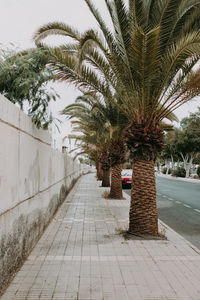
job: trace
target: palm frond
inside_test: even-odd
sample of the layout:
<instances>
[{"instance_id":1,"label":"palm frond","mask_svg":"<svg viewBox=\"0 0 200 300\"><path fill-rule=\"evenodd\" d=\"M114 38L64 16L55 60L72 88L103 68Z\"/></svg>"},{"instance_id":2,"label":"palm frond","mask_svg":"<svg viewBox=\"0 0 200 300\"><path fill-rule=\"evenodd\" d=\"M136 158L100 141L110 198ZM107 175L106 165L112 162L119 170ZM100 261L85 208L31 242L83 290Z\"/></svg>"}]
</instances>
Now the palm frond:
<instances>
[{"instance_id":1,"label":"palm frond","mask_svg":"<svg viewBox=\"0 0 200 300\"><path fill-rule=\"evenodd\" d=\"M144 11L144 1L142 0L133 0L133 3L131 13L132 11L135 27L139 27L144 31L145 31L146 19Z\"/></svg>"},{"instance_id":2,"label":"palm frond","mask_svg":"<svg viewBox=\"0 0 200 300\"><path fill-rule=\"evenodd\" d=\"M98 10L94 5L91 0L85 0L85 1L93 15L98 23L103 34L107 43L108 47L112 53L112 50L116 48L116 45L114 37L112 33L108 28L105 22L101 16Z\"/></svg>"},{"instance_id":3,"label":"palm frond","mask_svg":"<svg viewBox=\"0 0 200 300\"><path fill-rule=\"evenodd\" d=\"M75 29L70 26L66 25L65 23L59 22L51 22L39 28L34 35L33 38L35 40L36 44L39 43L48 36L53 35L59 35L69 37L70 37L78 42L81 36L79 32Z\"/></svg>"}]
</instances>

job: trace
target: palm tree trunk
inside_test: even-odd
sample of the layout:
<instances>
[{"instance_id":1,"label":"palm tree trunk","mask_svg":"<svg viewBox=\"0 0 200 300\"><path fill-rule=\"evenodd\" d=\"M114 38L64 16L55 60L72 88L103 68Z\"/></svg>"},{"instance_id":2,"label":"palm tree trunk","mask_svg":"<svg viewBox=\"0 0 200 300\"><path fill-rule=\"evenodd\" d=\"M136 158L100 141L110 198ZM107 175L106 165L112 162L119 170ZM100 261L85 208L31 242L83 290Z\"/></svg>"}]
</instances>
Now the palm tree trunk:
<instances>
[{"instance_id":1,"label":"palm tree trunk","mask_svg":"<svg viewBox=\"0 0 200 300\"><path fill-rule=\"evenodd\" d=\"M156 188L155 184L154 163L152 159L152 161L138 160L133 165L132 186L131 193L131 202L129 216L130 217L129 224L129 232L137 234L149 235L158 236L158 216L156 204Z\"/></svg>"},{"instance_id":2,"label":"palm tree trunk","mask_svg":"<svg viewBox=\"0 0 200 300\"><path fill-rule=\"evenodd\" d=\"M99 172L100 176L99 174L100 177L100 180L103 180L103 173L102 164L100 163Z\"/></svg>"},{"instance_id":3,"label":"palm tree trunk","mask_svg":"<svg viewBox=\"0 0 200 300\"><path fill-rule=\"evenodd\" d=\"M98 174L99 162L97 161L95 161L96 169L96 175L98 181Z\"/></svg>"},{"instance_id":4,"label":"palm tree trunk","mask_svg":"<svg viewBox=\"0 0 200 300\"><path fill-rule=\"evenodd\" d=\"M103 172L101 167L101 163L99 161L96 163L97 175L97 180L102 180L103 178Z\"/></svg>"},{"instance_id":5,"label":"palm tree trunk","mask_svg":"<svg viewBox=\"0 0 200 300\"><path fill-rule=\"evenodd\" d=\"M110 170L109 169L107 170L103 170L103 176L102 183L102 187L109 187L110 185Z\"/></svg>"},{"instance_id":6,"label":"palm tree trunk","mask_svg":"<svg viewBox=\"0 0 200 300\"><path fill-rule=\"evenodd\" d=\"M112 168L111 179L111 187L110 191L109 198L117 199L121 199L123 198L122 194L122 190L121 173L121 164L117 164Z\"/></svg>"}]
</instances>

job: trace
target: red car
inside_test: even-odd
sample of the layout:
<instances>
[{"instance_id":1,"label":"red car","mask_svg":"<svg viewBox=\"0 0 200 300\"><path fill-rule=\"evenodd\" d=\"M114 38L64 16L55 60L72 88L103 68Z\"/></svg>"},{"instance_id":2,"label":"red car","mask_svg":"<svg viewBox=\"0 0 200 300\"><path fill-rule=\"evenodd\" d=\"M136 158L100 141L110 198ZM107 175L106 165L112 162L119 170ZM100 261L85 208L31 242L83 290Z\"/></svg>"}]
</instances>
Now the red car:
<instances>
[{"instance_id":1,"label":"red car","mask_svg":"<svg viewBox=\"0 0 200 300\"><path fill-rule=\"evenodd\" d=\"M131 188L132 178L132 169L126 169L122 170L121 174L122 184L122 188Z\"/></svg>"}]
</instances>

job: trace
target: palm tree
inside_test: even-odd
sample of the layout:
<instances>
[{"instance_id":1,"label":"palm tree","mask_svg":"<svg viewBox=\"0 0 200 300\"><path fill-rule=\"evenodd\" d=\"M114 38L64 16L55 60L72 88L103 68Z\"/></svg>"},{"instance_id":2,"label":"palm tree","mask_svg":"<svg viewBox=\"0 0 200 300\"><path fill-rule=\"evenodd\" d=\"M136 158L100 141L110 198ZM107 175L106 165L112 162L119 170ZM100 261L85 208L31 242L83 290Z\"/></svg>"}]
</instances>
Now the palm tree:
<instances>
[{"instance_id":1,"label":"palm tree","mask_svg":"<svg viewBox=\"0 0 200 300\"><path fill-rule=\"evenodd\" d=\"M121 175L122 165L125 161L126 148L124 141L124 131L128 124L128 120L123 113L119 111L118 107L111 102L104 98L104 101L96 101L95 107L101 114L101 118L105 120L109 125L110 140L108 150L108 157L111 168L111 187L109 195L109 198L118 199L123 199L122 190ZM116 101L121 101L116 97Z\"/></svg>"},{"instance_id":2,"label":"palm tree","mask_svg":"<svg viewBox=\"0 0 200 300\"><path fill-rule=\"evenodd\" d=\"M95 118L98 124L98 129L100 123L100 129L102 133L102 126L106 126L109 134L110 139L108 141L108 149L105 151L101 151L101 155L99 155L99 159L102 160L103 167L105 164L112 168L111 171L111 187L109 195L109 198L119 199L123 198L122 194L121 173L121 166L125 161L125 155L126 151L124 141L123 132L126 127L128 123L127 119L112 102L100 98L94 95L85 94L76 98L75 104L70 105L66 107L63 112L65 114L70 115L70 117L80 117L80 112L84 114L84 117L87 116L86 120L90 121L90 118Z\"/></svg>"},{"instance_id":3,"label":"palm tree","mask_svg":"<svg viewBox=\"0 0 200 300\"><path fill-rule=\"evenodd\" d=\"M200 57L200 35L199 26L200 4L199 0L158 0L129 0L127 6L124 0L104 0L112 23L112 28L108 27L92 0L84 0L99 25L100 32L91 29L82 34L70 27L62 23L51 23L41 27L35 35L35 39L38 46L44 46L41 41L47 36L53 34L65 35L72 38L73 42L58 48L48 49L52 54L51 64L56 73L58 79L71 82L87 91L98 93L119 107L129 120L129 125L126 131L126 140L132 157L133 181L131 197L129 229L130 233L158 235L158 215L156 205L156 194L154 168L154 161L158 152L162 149L164 132L161 123L172 111L199 94L199 85L191 85L197 79L199 72L193 70ZM120 97L121 105L115 102L114 93Z\"/></svg>"},{"instance_id":4,"label":"palm tree","mask_svg":"<svg viewBox=\"0 0 200 300\"><path fill-rule=\"evenodd\" d=\"M82 134L78 136L73 137L82 142L78 145L90 156L96 150L97 167L97 171L99 171L100 165L103 172L102 177L102 186L106 187L110 186L110 167L109 152L110 134L108 124L105 120L105 118L101 118L101 116L98 110L93 108L94 104L93 102L95 99L90 95L85 95L77 97L75 103L68 106L61 112L66 115L71 119L76 119L76 121L72 121L73 124L76 124L76 127L72 130L76 132L81 132ZM83 153L83 151L80 152Z\"/></svg>"}]
</instances>

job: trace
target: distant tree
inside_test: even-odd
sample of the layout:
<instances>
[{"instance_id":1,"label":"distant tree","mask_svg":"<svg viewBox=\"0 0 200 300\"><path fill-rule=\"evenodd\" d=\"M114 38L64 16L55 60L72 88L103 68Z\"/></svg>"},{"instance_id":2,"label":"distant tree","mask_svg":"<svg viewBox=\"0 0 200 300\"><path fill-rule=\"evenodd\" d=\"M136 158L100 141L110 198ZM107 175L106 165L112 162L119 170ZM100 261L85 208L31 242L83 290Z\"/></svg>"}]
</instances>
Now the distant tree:
<instances>
[{"instance_id":1,"label":"distant tree","mask_svg":"<svg viewBox=\"0 0 200 300\"><path fill-rule=\"evenodd\" d=\"M200 140L200 107L198 107L197 110L198 111L194 113L190 113L189 117L182 119L181 123L181 127L184 129L188 128L187 129L188 131L192 131L193 135L198 139L198 136Z\"/></svg>"},{"instance_id":2,"label":"distant tree","mask_svg":"<svg viewBox=\"0 0 200 300\"><path fill-rule=\"evenodd\" d=\"M200 151L194 159L193 162L195 164L199 164L200 166Z\"/></svg>"},{"instance_id":3,"label":"distant tree","mask_svg":"<svg viewBox=\"0 0 200 300\"><path fill-rule=\"evenodd\" d=\"M167 175L171 164L171 168L174 169L174 163L180 160L180 156L177 151L176 144L176 135L178 128L177 130L176 128L167 132L166 132L164 140L164 147L162 151L159 156L160 159L164 161L166 167L167 167L166 173Z\"/></svg>"},{"instance_id":4,"label":"distant tree","mask_svg":"<svg viewBox=\"0 0 200 300\"><path fill-rule=\"evenodd\" d=\"M189 177L189 172L191 167L194 160L198 155L200 151L200 108L197 109L199 110L195 113L191 113L189 117L185 118L181 121L181 125L180 129L176 131L175 142L176 151L177 151L182 159L184 164L184 168L186 172L186 177Z\"/></svg>"},{"instance_id":5,"label":"distant tree","mask_svg":"<svg viewBox=\"0 0 200 300\"><path fill-rule=\"evenodd\" d=\"M26 52L18 52L15 50L7 50L1 51L0 60L0 92L9 100L13 103L17 103L22 110L27 106L28 113L32 118L33 123L39 128L40 127L46 129L53 120L48 108L51 100L55 100L59 96L52 88L47 90L47 83L54 80L55 78L52 72L47 67L48 56L46 51L42 49L33 49Z\"/></svg>"}]
</instances>

